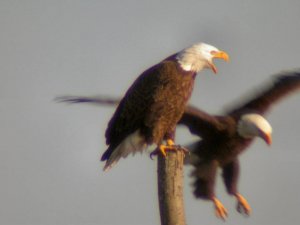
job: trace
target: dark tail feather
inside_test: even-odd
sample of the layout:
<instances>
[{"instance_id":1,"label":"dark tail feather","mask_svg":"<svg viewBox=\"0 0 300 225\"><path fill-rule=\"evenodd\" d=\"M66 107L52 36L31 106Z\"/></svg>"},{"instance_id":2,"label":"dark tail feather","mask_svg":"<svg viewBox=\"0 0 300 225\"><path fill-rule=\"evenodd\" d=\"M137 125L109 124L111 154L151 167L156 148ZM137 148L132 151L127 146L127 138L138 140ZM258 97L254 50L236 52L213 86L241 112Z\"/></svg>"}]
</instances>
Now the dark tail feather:
<instances>
[{"instance_id":1,"label":"dark tail feather","mask_svg":"<svg viewBox=\"0 0 300 225\"><path fill-rule=\"evenodd\" d=\"M109 159L113 151L112 152L112 148L109 147L103 154L101 158L101 161L105 161Z\"/></svg>"},{"instance_id":2,"label":"dark tail feather","mask_svg":"<svg viewBox=\"0 0 300 225\"><path fill-rule=\"evenodd\" d=\"M121 99L109 97L103 97L99 96L91 97L73 96L58 96L60 97L56 97L54 100L60 103L62 102L65 103L88 103L98 105L117 105Z\"/></svg>"}]
</instances>

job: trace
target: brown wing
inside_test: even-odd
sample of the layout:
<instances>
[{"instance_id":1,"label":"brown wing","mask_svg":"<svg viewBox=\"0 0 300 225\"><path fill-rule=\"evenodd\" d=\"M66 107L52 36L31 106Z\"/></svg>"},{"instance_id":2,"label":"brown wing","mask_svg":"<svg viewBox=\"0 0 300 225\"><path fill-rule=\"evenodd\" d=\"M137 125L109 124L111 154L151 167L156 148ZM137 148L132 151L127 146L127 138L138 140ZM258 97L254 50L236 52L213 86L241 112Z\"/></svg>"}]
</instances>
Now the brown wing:
<instances>
[{"instance_id":1,"label":"brown wing","mask_svg":"<svg viewBox=\"0 0 300 225\"><path fill-rule=\"evenodd\" d=\"M217 130L220 125L218 122L218 117L213 116L193 106L188 105L185 110L184 114L178 123L179 124L184 125L188 127L191 133L201 136L209 135L216 130ZM97 105L107 105L112 106L116 105L121 102L120 98L107 97L101 96L92 97L76 96L62 96L55 99L59 102L74 103L89 103Z\"/></svg>"},{"instance_id":2,"label":"brown wing","mask_svg":"<svg viewBox=\"0 0 300 225\"><path fill-rule=\"evenodd\" d=\"M236 106L231 110L227 111L229 115L239 115L246 111L253 111L262 114L266 113L272 105L280 100L284 97L296 90L300 89L300 70L297 71L287 72L277 75L272 84L265 88L258 95L256 90L254 96L247 101L240 104Z\"/></svg>"},{"instance_id":3,"label":"brown wing","mask_svg":"<svg viewBox=\"0 0 300 225\"><path fill-rule=\"evenodd\" d=\"M105 136L106 136L106 144L116 146L127 136L131 133L145 125L145 121L149 115L149 108L153 105L157 93L163 86L165 81L161 77L161 72L171 62L165 61L161 63L154 66L146 71L141 75L137 79L129 89L121 101L108 125Z\"/></svg>"},{"instance_id":4,"label":"brown wing","mask_svg":"<svg viewBox=\"0 0 300 225\"><path fill-rule=\"evenodd\" d=\"M217 116L213 116L193 106L189 105L186 108L184 113L182 117L178 123L184 125L188 127L191 133L198 135L203 137L208 136L214 133L218 130L222 129L221 127L222 125L219 121Z\"/></svg>"}]
</instances>

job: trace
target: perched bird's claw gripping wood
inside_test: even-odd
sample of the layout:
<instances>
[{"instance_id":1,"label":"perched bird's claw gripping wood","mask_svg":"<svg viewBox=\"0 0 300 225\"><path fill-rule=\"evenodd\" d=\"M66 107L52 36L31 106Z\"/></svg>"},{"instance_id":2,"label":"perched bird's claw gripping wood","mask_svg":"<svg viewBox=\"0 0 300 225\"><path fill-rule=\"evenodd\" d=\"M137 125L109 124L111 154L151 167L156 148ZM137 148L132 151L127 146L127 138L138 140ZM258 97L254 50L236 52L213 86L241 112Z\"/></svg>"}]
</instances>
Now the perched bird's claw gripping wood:
<instances>
[{"instance_id":1,"label":"perched bird's claw gripping wood","mask_svg":"<svg viewBox=\"0 0 300 225\"><path fill-rule=\"evenodd\" d=\"M245 216L249 216L251 212L251 208L246 199L240 194L237 194L235 195L237 199L237 211L243 215Z\"/></svg>"},{"instance_id":2,"label":"perched bird's claw gripping wood","mask_svg":"<svg viewBox=\"0 0 300 225\"><path fill-rule=\"evenodd\" d=\"M223 205L217 198L213 198L213 202L215 207L215 212L216 216L224 221L225 221L228 215L227 211L225 207Z\"/></svg>"},{"instance_id":3,"label":"perched bird's claw gripping wood","mask_svg":"<svg viewBox=\"0 0 300 225\"><path fill-rule=\"evenodd\" d=\"M165 158L166 156L166 152L167 150L172 151L178 151L178 150L182 151L186 154L189 154L189 150L179 145L175 145L174 141L171 139L167 139L167 145L159 145L157 149L156 149L152 152L150 154L150 158L153 159L153 156L158 155L156 154L161 153Z\"/></svg>"}]
</instances>

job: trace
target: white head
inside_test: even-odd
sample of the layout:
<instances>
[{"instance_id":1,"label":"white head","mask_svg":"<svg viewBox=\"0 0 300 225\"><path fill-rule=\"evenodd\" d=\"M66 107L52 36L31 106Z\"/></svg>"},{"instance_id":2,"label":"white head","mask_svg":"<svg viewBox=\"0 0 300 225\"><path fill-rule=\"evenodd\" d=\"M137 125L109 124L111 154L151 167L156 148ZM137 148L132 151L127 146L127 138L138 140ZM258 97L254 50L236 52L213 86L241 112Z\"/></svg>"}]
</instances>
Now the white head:
<instances>
[{"instance_id":1,"label":"white head","mask_svg":"<svg viewBox=\"0 0 300 225\"><path fill-rule=\"evenodd\" d=\"M243 137L246 138L250 138L259 137L263 139L268 145L270 145L272 141L272 128L268 121L260 115L256 114L252 113L254 114L247 114L243 115L238 123L238 134Z\"/></svg>"},{"instance_id":2,"label":"white head","mask_svg":"<svg viewBox=\"0 0 300 225\"><path fill-rule=\"evenodd\" d=\"M219 50L215 47L204 43L198 43L181 51L178 53L176 58L178 62L184 70L189 71L198 72L205 68L210 68L215 72L213 73L217 73L217 70L215 66L212 62L213 58L219 58L223 59L228 62L229 58L228 54L224 52Z\"/></svg>"}]
</instances>

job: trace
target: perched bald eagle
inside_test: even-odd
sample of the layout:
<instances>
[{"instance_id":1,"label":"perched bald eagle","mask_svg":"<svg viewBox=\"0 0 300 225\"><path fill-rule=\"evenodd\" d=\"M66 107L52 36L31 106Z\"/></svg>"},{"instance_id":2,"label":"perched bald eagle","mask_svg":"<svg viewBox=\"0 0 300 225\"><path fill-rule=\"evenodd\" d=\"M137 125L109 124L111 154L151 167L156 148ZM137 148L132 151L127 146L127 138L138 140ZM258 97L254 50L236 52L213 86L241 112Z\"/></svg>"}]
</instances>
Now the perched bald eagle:
<instances>
[{"instance_id":1,"label":"perched bald eagle","mask_svg":"<svg viewBox=\"0 0 300 225\"><path fill-rule=\"evenodd\" d=\"M283 73L276 76L274 80L268 85L262 88L259 93L255 89L253 96L242 102L224 115L220 116L214 116L192 106L187 106L183 115L178 124L186 125L192 133L198 135L202 139L188 146L192 153L187 159L195 167L192 175L195 179L194 186L195 188L194 193L197 198L210 200L214 203L217 217L224 219L227 217L227 211L223 205L217 198L214 191L215 181L217 169L221 167L224 183L229 194L235 196L237 200L237 210L246 215L250 215L251 209L245 198L239 192L237 187L239 175L239 162L238 157L240 153L247 149L256 137L262 138L269 146L272 141L271 135L272 128L268 121L262 116L270 109L272 105L284 97L293 92L300 89L300 71ZM63 102L78 103L85 102L103 105L103 104L114 105L118 103L120 99L97 97L82 97L66 96L58 99Z\"/></svg>"},{"instance_id":2,"label":"perched bald eagle","mask_svg":"<svg viewBox=\"0 0 300 225\"><path fill-rule=\"evenodd\" d=\"M108 124L105 135L108 148L101 157L101 160L106 162L103 170L108 170L122 157L126 157L131 153L142 151L152 144L156 145L159 151L165 156L165 150L177 150L173 138L175 128L184 111L186 104L192 92L195 77L198 72L205 68L210 68L216 73L216 68L212 62L213 58L221 58L228 61L227 54L208 44L200 43L183 50L176 54L172 55L164 60L148 69L139 76L125 94ZM165 139L166 145L162 144Z\"/></svg>"}]
</instances>

